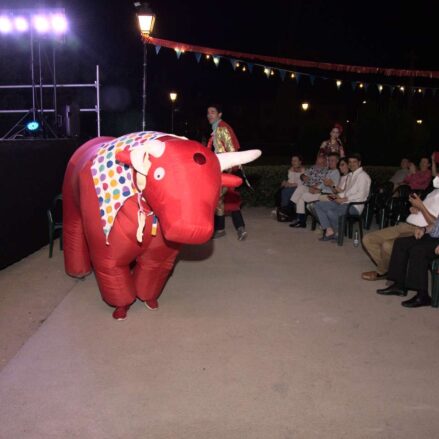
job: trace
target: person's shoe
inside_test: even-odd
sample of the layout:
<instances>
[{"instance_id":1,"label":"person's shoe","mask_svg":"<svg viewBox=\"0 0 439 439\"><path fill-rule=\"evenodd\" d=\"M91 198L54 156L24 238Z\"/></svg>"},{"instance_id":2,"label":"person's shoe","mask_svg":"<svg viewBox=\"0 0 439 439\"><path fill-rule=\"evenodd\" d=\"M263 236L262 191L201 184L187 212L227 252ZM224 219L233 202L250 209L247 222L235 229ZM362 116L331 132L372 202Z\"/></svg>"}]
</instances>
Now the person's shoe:
<instances>
[{"instance_id":1,"label":"person's shoe","mask_svg":"<svg viewBox=\"0 0 439 439\"><path fill-rule=\"evenodd\" d=\"M404 296L408 295L407 294L407 290L397 287L399 286L395 283L383 289L377 289L376 292L377 294L384 295Z\"/></svg>"},{"instance_id":2,"label":"person's shoe","mask_svg":"<svg viewBox=\"0 0 439 439\"><path fill-rule=\"evenodd\" d=\"M416 308L426 306L431 306L431 298L428 296L422 296L418 294L417 293L414 297L408 300L402 302L401 305L408 308Z\"/></svg>"},{"instance_id":3,"label":"person's shoe","mask_svg":"<svg viewBox=\"0 0 439 439\"><path fill-rule=\"evenodd\" d=\"M242 227L238 227L237 232L239 242L240 241L245 240L247 237L247 232L246 232L244 227L240 226Z\"/></svg>"},{"instance_id":4,"label":"person's shoe","mask_svg":"<svg viewBox=\"0 0 439 439\"><path fill-rule=\"evenodd\" d=\"M225 229L221 229L223 230L216 230L213 235L212 239L217 239L225 236L226 234L226 233Z\"/></svg>"},{"instance_id":5,"label":"person's shoe","mask_svg":"<svg viewBox=\"0 0 439 439\"><path fill-rule=\"evenodd\" d=\"M148 308L150 310L157 310L159 307L158 300L156 299L152 299L154 300L147 300L144 302L147 309Z\"/></svg>"},{"instance_id":6,"label":"person's shoe","mask_svg":"<svg viewBox=\"0 0 439 439\"><path fill-rule=\"evenodd\" d=\"M371 271L367 272L363 272L361 275L362 280L373 281L380 280L388 278L387 277L387 273L381 274L380 274L376 271Z\"/></svg>"},{"instance_id":7,"label":"person's shoe","mask_svg":"<svg viewBox=\"0 0 439 439\"><path fill-rule=\"evenodd\" d=\"M297 220L288 225L290 226L288 227L297 228L306 228L306 224L299 220Z\"/></svg>"},{"instance_id":8,"label":"person's shoe","mask_svg":"<svg viewBox=\"0 0 439 439\"><path fill-rule=\"evenodd\" d=\"M289 227L296 227L299 223L300 225L300 220L296 219L292 221L289 225Z\"/></svg>"},{"instance_id":9,"label":"person's shoe","mask_svg":"<svg viewBox=\"0 0 439 439\"><path fill-rule=\"evenodd\" d=\"M319 237L319 241L332 241L336 239L335 234L333 234L328 236L324 235L320 238Z\"/></svg>"},{"instance_id":10,"label":"person's shoe","mask_svg":"<svg viewBox=\"0 0 439 439\"><path fill-rule=\"evenodd\" d=\"M114 319L119 320L125 320L127 316L127 312L129 308L129 306L124 306L122 307L116 307L116 308L112 315Z\"/></svg>"}]
</instances>

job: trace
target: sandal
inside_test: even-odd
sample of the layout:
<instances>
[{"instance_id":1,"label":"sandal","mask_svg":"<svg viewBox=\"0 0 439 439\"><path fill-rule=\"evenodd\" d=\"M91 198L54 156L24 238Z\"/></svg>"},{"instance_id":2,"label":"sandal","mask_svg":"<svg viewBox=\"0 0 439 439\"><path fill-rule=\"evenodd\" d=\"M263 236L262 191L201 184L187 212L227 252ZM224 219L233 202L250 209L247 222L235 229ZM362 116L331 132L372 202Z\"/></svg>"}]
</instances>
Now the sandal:
<instances>
[{"instance_id":1,"label":"sandal","mask_svg":"<svg viewBox=\"0 0 439 439\"><path fill-rule=\"evenodd\" d=\"M366 272L362 273L361 278L364 280L373 281L385 279L387 278L387 273L383 274L379 274L378 272L374 271L369 271L371 272Z\"/></svg>"}]
</instances>

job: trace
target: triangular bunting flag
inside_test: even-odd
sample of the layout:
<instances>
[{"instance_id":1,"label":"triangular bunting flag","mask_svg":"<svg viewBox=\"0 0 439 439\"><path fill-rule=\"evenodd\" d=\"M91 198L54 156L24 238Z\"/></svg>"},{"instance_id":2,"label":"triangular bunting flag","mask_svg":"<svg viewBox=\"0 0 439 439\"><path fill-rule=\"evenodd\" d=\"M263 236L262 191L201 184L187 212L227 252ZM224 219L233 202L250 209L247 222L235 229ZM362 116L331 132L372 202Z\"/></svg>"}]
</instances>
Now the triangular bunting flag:
<instances>
[{"instance_id":1,"label":"triangular bunting flag","mask_svg":"<svg viewBox=\"0 0 439 439\"><path fill-rule=\"evenodd\" d=\"M180 49L174 49L176 53L177 59L179 59L181 54L182 53Z\"/></svg>"},{"instance_id":2,"label":"triangular bunting flag","mask_svg":"<svg viewBox=\"0 0 439 439\"><path fill-rule=\"evenodd\" d=\"M220 61L220 57L218 56L213 56L213 61L216 67L217 66L218 66Z\"/></svg>"},{"instance_id":3,"label":"triangular bunting flag","mask_svg":"<svg viewBox=\"0 0 439 439\"><path fill-rule=\"evenodd\" d=\"M161 46L157 45L155 47L155 51L158 56L159 51L160 53Z\"/></svg>"},{"instance_id":4,"label":"triangular bunting flag","mask_svg":"<svg viewBox=\"0 0 439 439\"><path fill-rule=\"evenodd\" d=\"M279 70L279 74L283 82L285 80L286 72L285 70Z\"/></svg>"},{"instance_id":5,"label":"triangular bunting flag","mask_svg":"<svg viewBox=\"0 0 439 439\"><path fill-rule=\"evenodd\" d=\"M298 73L295 73L295 78L297 83L299 83L301 78L302 74Z\"/></svg>"},{"instance_id":6,"label":"triangular bunting flag","mask_svg":"<svg viewBox=\"0 0 439 439\"><path fill-rule=\"evenodd\" d=\"M353 81L352 83L351 81L352 90L353 88L354 92L357 86L357 82Z\"/></svg>"},{"instance_id":7,"label":"triangular bunting flag","mask_svg":"<svg viewBox=\"0 0 439 439\"><path fill-rule=\"evenodd\" d=\"M370 84L366 83L364 83L364 89L367 91Z\"/></svg>"},{"instance_id":8,"label":"triangular bunting flag","mask_svg":"<svg viewBox=\"0 0 439 439\"><path fill-rule=\"evenodd\" d=\"M233 70L236 70L237 64L237 60L235 59L230 59L230 60Z\"/></svg>"},{"instance_id":9,"label":"triangular bunting flag","mask_svg":"<svg viewBox=\"0 0 439 439\"><path fill-rule=\"evenodd\" d=\"M396 87L395 86L391 86L389 87L390 89L390 95L392 95Z\"/></svg>"},{"instance_id":10,"label":"triangular bunting flag","mask_svg":"<svg viewBox=\"0 0 439 439\"><path fill-rule=\"evenodd\" d=\"M311 85L315 85L314 84L316 77L314 75L310 75L309 78Z\"/></svg>"},{"instance_id":11,"label":"triangular bunting flag","mask_svg":"<svg viewBox=\"0 0 439 439\"><path fill-rule=\"evenodd\" d=\"M201 59L202 54L201 53L197 53L195 52L194 54L197 61L197 63L199 63Z\"/></svg>"},{"instance_id":12,"label":"triangular bunting flag","mask_svg":"<svg viewBox=\"0 0 439 439\"><path fill-rule=\"evenodd\" d=\"M247 63L248 69L251 74L253 72L253 68L254 64L252 63Z\"/></svg>"}]
</instances>

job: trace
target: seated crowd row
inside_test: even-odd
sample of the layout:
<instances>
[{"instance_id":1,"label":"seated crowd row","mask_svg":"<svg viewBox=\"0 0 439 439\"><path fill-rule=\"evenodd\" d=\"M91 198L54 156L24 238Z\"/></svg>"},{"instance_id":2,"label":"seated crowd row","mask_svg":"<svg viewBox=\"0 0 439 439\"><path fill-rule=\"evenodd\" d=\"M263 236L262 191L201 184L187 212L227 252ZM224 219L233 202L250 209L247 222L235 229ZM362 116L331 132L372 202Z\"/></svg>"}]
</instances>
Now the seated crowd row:
<instances>
[{"instance_id":1,"label":"seated crowd row","mask_svg":"<svg viewBox=\"0 0 439 439\"><path fill-rule=\"evenodd\" d=\"M428 193L424 201L416 192L409 196L410 214L404 222L366 234L363 239L363 248L378 268L374 271L362 272L362 279L369 281L384 279L392 281L391 285L377 290L378 294L387 295L406 296L408 290L414 290L417 295L401 304L409 308L431 305L431 300L428 291L428 271L433 259L439 256L439 177L436 177L436 162L433 154L430 168L430 160L427 156L420 159L419 169L407 159L401 159L401 167L390 180L397 194L398 188L409 187L411 191L421 191ZM289 227L306 228L306 210L319 221L324 233L319 241L336 242L340 216L345 215L348 208L350 214L361 215L370 193L371 179L363 169L360 155L354 153L347 158L341 157L336 153L330 153L326 156L319 154L314 165L305 170L300 156L294 154L288 174L288 180L283 181L278 196L277 218L281 221L292 221Z\"/></svg>"}]
</instances>

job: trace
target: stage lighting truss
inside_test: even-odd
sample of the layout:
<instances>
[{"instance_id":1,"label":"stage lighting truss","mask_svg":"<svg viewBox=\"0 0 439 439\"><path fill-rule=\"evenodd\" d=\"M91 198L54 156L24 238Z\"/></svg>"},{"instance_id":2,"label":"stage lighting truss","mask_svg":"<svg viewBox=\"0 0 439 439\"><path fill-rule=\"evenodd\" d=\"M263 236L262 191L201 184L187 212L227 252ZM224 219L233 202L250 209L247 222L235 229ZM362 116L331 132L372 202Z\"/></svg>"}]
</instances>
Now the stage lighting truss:
<instances>
[{"instance_id":1,"label":"stage lighting truss","mask_svg":"<svg viewBox=\"0 0 439 439\"><path fill-rule=\"evenodd\" d=\"M64 9L57 8L55 9L45 9L41 10L37 9L8 10L0 11L0 33L5 35L10 34L21 34L29 31L41 35L63 36L68 30L68 23Z\"/></svg>"}]
</instances>

